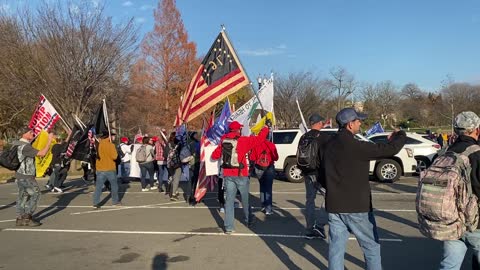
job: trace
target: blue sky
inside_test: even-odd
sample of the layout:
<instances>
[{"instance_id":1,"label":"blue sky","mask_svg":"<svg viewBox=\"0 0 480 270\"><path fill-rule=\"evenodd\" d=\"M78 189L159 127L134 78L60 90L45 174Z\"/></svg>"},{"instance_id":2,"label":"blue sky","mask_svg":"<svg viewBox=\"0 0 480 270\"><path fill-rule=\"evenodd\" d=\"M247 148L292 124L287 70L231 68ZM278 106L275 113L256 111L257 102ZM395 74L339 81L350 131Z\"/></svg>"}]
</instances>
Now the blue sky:
<instances>
[{"instance_id":1,"label":"blue sky","mask_svg":"<svg viewBox=\"0 0 480 270\"><path fill-rule=\"evenodd\" d=\"M399 87L409 82L416 82L423 90L436 91L448 74L456 80L480 84L480 1L412 0L316 0L300 1L272 0L236 0L177 0L177 5L191 40L197 43L198 54L205 54L218 33L221 24L225 24L231 40L246 70L253 81L260 74L268 74L272 71L278 74L300 71L312 71L325 78L332 67L343 66L359 81L373 83L389 79ZM153 10L159 2L146 0L74 0L73 2L105 3L108 14L118 22L134 16L142 35L153 29ZM0 6L13 12L14 1L0 0ZM39 0L15 0L35 5Z\"/></svg>"}]
</instances>

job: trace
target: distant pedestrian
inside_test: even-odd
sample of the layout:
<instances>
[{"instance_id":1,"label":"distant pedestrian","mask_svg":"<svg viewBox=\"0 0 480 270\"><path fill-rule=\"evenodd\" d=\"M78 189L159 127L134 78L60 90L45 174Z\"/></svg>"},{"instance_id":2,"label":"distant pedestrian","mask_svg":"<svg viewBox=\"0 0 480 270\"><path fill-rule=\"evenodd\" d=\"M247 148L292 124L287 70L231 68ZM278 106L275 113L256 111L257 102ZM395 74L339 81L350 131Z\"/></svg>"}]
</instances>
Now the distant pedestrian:
<instances>
[{"instance_id":1,"label":"distant pedestrian","mask_svg":"<svg viewBox=\"0 0 480 270\"><path fill-rule=\"evenodd\" d=\"M156 190L157 189L154 184L154 151L153 142L152 138L144 137L142 141L143 145L137 150L136 155L136 159L139 164L141 172L141 181L142 191ZM147 184L146 180L147 174L148 172L149 180ZM150 188L148 188L148 183L150 186ZM143 154L142 158L139 157Z\"/></svg>"},{"instance_id":2,"label":"distant pedestrian","mask_svg":"<svg viewBox=\"0 0 480 270\"><path fill-rule=\"evenodd\" d=\"M105 182L109 181L111 187L112 206L121 206L121 203L119 199L119 188L117 180L116 165L115 161L118 156L117 150L114 144L111 142L115 140L115 133L107 134L109 133L104 133L101 138L98 145L96 165L96 182L95 191L93 197L93 207L96 209L100 208L100 199Z\"/></svg>"},{"instance_id":3,"label":"distant pedestrian","mask_svg":"<svg viewBox=\"0 0 480 270\"><path fill-rule=\"evenodd\" d=\"M120 145L120 149L122 152L123 156L121 159L120 169L120 173L122 180L122 181L126 182L130 172L130 164L132 152L131 152L133 147L130 143L130 141L127 137L123 137L122 136Z\"/></svg>"},{"instance_id":4,"label":"distant pedestrian","mask_svg":"<svg viewBox=\"0 0 480 270\"><path fill-rule=\"evenodd\" d=\"M159 192L164 192L163 187L163 181L164 175L167 171L167 166L166 162L168 153L165 150L166 146L166 142L162 136L159 137L153 137L155 150L155 160L157 164L157 168L156 172L157 174L158 188Z\"/></svg>"},{"instance_id":5,"label":"distant pedestrian","mask_svg":"<svg viewBox=\"0 0 480 270\"><path fill-rule=\"evenodd\" d=\"M327 143L323 157L323 167L321 180L326 182L321 184L326 187L326 209L328 213L329 235L329 250L328 254L329 270L344 270L344 259L346 244L351 233L355 235L360 246L363 251L367 270L382 270L380 247L376 223L372 209L372 198L369 181L369 161L377 159L392 156L399 152L405 144L407 134L403 131L397 131L391 134L388 143L371 143L358 140L353 136L360 132L360 126L367 115L356 112L353 108L344 108L336 116L336 120L340 128L336 135Z\"/></svg>"},{"instance_id":6,"label":"distant pedestrian","mask_svg":"<svg viewBox=\"0 0 480 270\"><path fill-rule=\"evenodd\" d=\"M35 157L43 157L46 155L50 148L51 143L54 137L54 136L51 132L48 136L48 140L46 146L41 150L37 150L32 147L31 143L35 137L33 130L26 128L20 140L14 142L12 146L18 146L17 150L18 158L21 163L15 174L16 181L18 189L17 210L16 226L39 226L42 224L35 220L32 216L37 207L40 196L40 189L36 180L35 179L36 174Z\"/></svg>"}]
</instances>

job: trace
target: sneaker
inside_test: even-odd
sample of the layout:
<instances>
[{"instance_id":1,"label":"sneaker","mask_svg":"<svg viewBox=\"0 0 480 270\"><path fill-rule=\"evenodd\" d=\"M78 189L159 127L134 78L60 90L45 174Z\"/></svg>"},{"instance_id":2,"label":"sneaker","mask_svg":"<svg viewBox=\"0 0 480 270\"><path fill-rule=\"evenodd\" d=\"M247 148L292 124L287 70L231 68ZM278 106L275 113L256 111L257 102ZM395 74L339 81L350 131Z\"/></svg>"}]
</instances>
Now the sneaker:
<instances>
[{"instance_id":1,"label":"sneaker","mask_svg":"<svg viewBox=\"0 0 480 270\"><path fill-rule=\"evenodd\" d=\"M33 219L32 215L26 215L25 219L24 217L25 226L36 227L41 225L43 224L38 221L34 219Z\"/></svg>"},{"instance_id":2,"label":"sneaker","mask_svg":"<svg viewBox=\"0 0 480 270\"><path fill-rule=\"evenodd\" d=\"M145 192L149 191L149 189L147 188L142 188L142 190L140 191Z\"/></svg>"},{"instance_id":3,"label":"sneaker","mask_svg":"<svg viewBox=\"0 0 480 270\"><path fill-rule=\"evenodd\" d=\"M50 190L53 188L48 184L45 185L46 190Z\"/></svg>"},{"instance_id":4,"label":"sneaker","mask_svg":"<svg viewBox=\"0 0 480 270\"><path fill-rule=\"evenodd\" d=\"M115 204L112 204L112 207L121 207L124 205L120 202L119 202Z\"/></svg>"},{"instance_id":5,"label":"sneaker","mask_svg":"<svg viewBox=\"0 0 480 270\"><path fill-rule=\"evenodd\" d=\"M16 220L16 226L26 226L26 221L23 217L23 216L21 217L17 217Z\"/></svg>"},{"instance_id":6,"label":"sneaker","mask_svg":"<svg viewBox=\"0 0 480 270\"><path fill-rule=\"evenodd\" d=\"M55 187L52 189L52 192L63 193L63 190L61 188Z\"/></svg>"},{"instance_id":7,"label":"sneaker","mask_svg":"<svg viewBox=\"0 0 480 270\"><path fill-rule=\"evenodd\" d=\"M326 239L326 236L324 228L319 226L315 224L312 229L312 231L316 234L320 236L320 238L325 239Z\"/></svg>"},{"instance_id":8,"label":"sneaker","mask_svg":"<svg viewBox=\"0 0 480 270\"><path fill-rule=\"evenodd\" d=\"M170 196L170 201L178 201L178 198L174 196L172 196L171 198Z\"/></svg>"},{"instance_id":9,"label":"sneaker","mask_svg":"<svg viewBox=\"0 0 480 270\"><path fill-rule=\"evenodd\" d=\"M152 191L159 189L158 188L153 186L149 189Z\"/></svg>"},{"instance_id":10,"label":"sneaker","mask_svg":"<svg viewBox=\"0 0 480 270\"><path fill-rule=\"evenodd\" d=\"M101 208L100 205L93 205L93 209L100 209Z\"/></svg>"},{"instance_id":11,"label":"sneaker","mask_svg":"<svg viewBox=\"0 0 480 270\"><path fill-rule=\"evenodd\" d=\"M224 207L221 207L219 211L221 212L219 213L225 213L225 211Z\"/></svg>"},{"instance_id":12,"label":"sneaker","mask_svg":"<svg viewBox=\"0 0 480 270\"><path fill-rule=\"evenodd\" d=\"M226 229L225 234L230 235L236 232L233 230L227 230Z\"/></svg>"},{"instance_id":13,"label":"sneaker","mask_svg":"<svg viewBox=\"0 0 480 270\"><path fill-rule=\"evenodd\" d=\"M274 214L272 210L267 210L269 211L265 211L265 215L269 216Z\"/></svg>"}]
</instances>

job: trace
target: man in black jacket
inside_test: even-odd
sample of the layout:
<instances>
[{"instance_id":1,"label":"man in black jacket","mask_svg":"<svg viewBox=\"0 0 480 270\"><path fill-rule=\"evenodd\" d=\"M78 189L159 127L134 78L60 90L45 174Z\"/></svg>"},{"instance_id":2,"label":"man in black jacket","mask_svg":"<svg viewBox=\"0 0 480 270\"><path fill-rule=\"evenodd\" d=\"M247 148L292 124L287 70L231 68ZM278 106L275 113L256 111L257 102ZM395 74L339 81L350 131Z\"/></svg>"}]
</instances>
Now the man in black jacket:
<instances>
[{"instance_id":1,"label":"man in black jacket","mask_svg":"<svg viewBox=\"0 0 480 270\"><path fill-rule=\"evenodd\" d=\"M480 254L480 231L477 226L477 230L473 232L466 232L462 238L457 240L449 240L443 242L443 254L440 269L459 269L462 265L463 260L468 248L473 250L473 269L478 269ZM462 153L470 146L477 144L480 133L479 124L480 126L480 119L474 112L466 111L457 115L454 122L455 133L459 135L455 142L447 150L457 153ZM468 155L471 167L471 172L470 177L472 188L472 192L478 197L480 197L480 153L478 151Z\"/></svg>"},{"instance_id":2,"label":"man in black jacket","mask_svg":"<svg viewBox=\"0 0 480 270\"><path fill-rule=\"evenodd\" d=\"M306 191L306 209L305 213L306 225L306 232L305 237L308 239L320 238L325 239L325 235L324 224L318 224L315 213L315 201L318 189L320 188L319 181L318 168L314 169L309 169L301 166L301 164L297 164L302 171L304 179ZM312 139L317 140L317 144L310 144L318 147L317 152L318 153L316 157L311 157L309 154L309 159L315 158L319 159L318 162L319 165L324 146L331 136L319 131L323 128L324 122L324 118L317 113L313 113L309 118L309 122L311 129L300 138L299 146L308 142ZM325 209L323 208L324 217L325 215Z\"/></svg>"},{"instance_id":3,"label":"man in black jacket","mask_svg":"<svg viewBox=\"0 0 480 270\"><path fill-rule=\"evenodd\" d=\"M329 246L329 270L344 270L344 256L346 244L350 233L355 235L363 251L366 262L366 269L375 270L382 268L381 263L380 246L375 219L372 210L371 192L369 182L369 161L392 156L399 152L405 144L406 136L405 131L399 131L392 133L387 144L377 144L356 140L353 136L360 132L360 126L367 115L356 112L353 108L344 108L336 116L336 120L340 128L338 132L327 144L325 148L323 167L324 168L326 195L326 211L328 212L329 234L330 241Z\"/></svg>"}]
</instances>

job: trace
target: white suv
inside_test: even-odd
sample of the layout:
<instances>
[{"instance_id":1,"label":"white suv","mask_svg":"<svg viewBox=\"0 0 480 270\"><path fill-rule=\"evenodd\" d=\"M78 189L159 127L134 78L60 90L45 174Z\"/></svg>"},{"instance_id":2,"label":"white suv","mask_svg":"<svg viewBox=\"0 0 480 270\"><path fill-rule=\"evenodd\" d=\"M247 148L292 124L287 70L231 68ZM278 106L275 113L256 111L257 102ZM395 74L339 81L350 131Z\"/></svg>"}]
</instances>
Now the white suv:
<instances>
[{"instance_id":1,"label":"white suv","mask_svg":"<svg viewBox=\"0 0 480 270\"><path fill-rule=\"evenodd\" d=\"M277 130L273 131L273 141L276 145L279 157L279 160L275 162L275 170L284 172L287 178L290 182L299 183L304 181L301 171L297 166L296 154L298 145L300 138L303 134L299 129L287 129L285 130ZM389 158L378 160L372 160L370 163L370 173L375 175L378 180L384 182L393 182L398 180L401 175L406 175L415 173L417 163L413 156L413 150L406 148L404 148L396 155ZM336 133L338 129L322 129L321 132ZM367 138L359 134L355 135L357 139L370 142Z\"/></svg>"},{"instance_id":2,"label":"white suv","mask_svg":"<svg viewBox=\"0 0 480 270\"><path fill-rule=\"evenodd\" d=\"M412 132L407 132L407 140L404 148L411 148L414 152L414 156L417 161L417 172L424 170L431 164L433 160L436 156L441 147L438 143L433 142L430 140L426 139L419 134ZM379 133L371 135L368 139L376 143L382 142L386 142L388 140L387 137L390 133Z\"/></svg>"}]
</instances>

